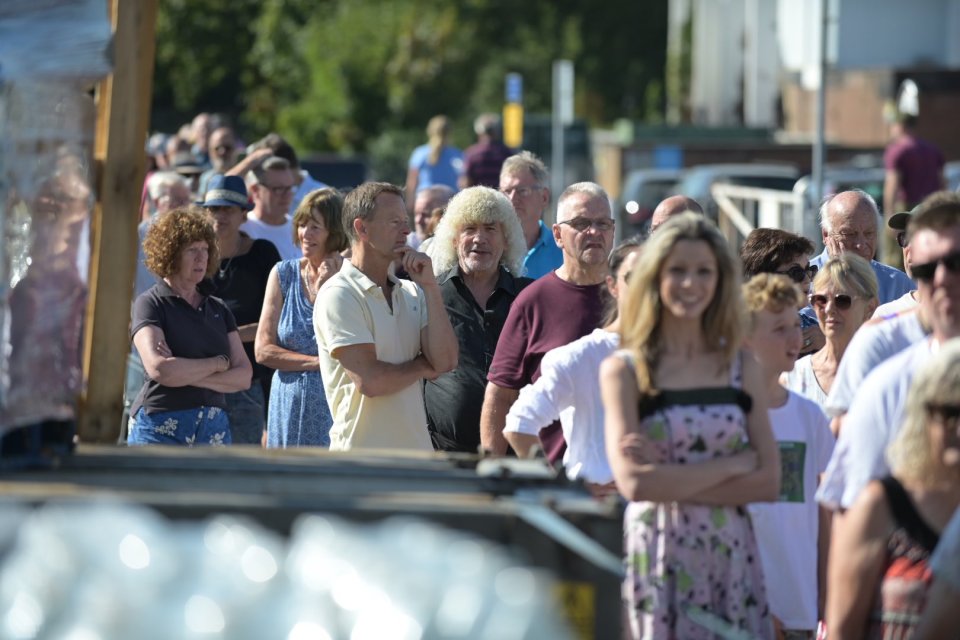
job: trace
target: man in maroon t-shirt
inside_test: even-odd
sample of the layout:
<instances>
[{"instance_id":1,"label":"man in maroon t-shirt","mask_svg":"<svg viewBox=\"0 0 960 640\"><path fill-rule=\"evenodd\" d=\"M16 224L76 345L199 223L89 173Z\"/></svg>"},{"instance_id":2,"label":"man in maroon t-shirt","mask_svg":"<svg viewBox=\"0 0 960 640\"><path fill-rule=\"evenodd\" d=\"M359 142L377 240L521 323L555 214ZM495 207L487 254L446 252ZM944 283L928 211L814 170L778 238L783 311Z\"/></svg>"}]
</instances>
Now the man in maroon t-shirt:
<instances>
[{"instance_id":1,"label":"man in maroon t-shirt","mask_svg":"<svg viewBox=\"0 0 960 640\"><path fill-rule=\"evenodd\" d=\"M460 179L460 189L472 186L485 186L496 189L499 187L501 169L505 160L515 152L501 142L501 126L499 117L494 114L482 114L475 119L474 127L478 142L464 150L464 172Z\"/></svg>"},{"instance_id":2,"label":"man in maroon t-shirt","mask_svg":"<svg viewBox=\"0 0 960 640\"><path fill-rule=\"evenodd\" d=\"M614 222L606 192L596 183L583 182L569 186L558 199L557 223L553 225L554 239L564 254L561 267L530 284L514 301L500 336L487 378L488 382L481 415L481 446L495 454L504 455L508 445L502 434L506 415L522 389L540 376L540 361L546 352L584 336L600 325L602 312L601 291L607 270L607 259L614 237ZM558 423L541 431L541 439L551 462L560 459L566 447Z\"/></svg>"},{"instance_id":3,"label":"man in maroon t-shirt","mask_svg":"<svg viewBox=\"0 0 960 640\"><path fill-rule=\"evenodd\" d=\"M897 212L910 211L932 193L945 188L943 172L945 158L937 147L915 136L916 116L902 114L891 127L891 140L884 153L885 178L883 198L883 211L886 222ZM903 269L902 255L892 233L886 233L883 245L884 262Z\"/></svg>"}]
</instances>

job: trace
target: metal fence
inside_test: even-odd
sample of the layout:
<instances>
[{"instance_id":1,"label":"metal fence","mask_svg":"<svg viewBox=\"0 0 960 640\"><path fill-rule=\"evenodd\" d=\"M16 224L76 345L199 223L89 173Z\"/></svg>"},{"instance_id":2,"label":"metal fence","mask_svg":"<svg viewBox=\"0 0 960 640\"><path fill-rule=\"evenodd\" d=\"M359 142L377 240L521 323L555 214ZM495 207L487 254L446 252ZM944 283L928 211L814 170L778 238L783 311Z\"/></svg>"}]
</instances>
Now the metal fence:
<instances>
[{"instance_id":1,"label":"metal fence","mask_svg":"<svg viewBox=\"0 0 960 640\"><path fill-rule=\"evenodd\" d=\"M711 193L718 206L718 225L733 249L738 250L744 239L750 232L759 227L783 229L806 237L817 245L821 243L817 219L816 209L810 206L801 194L786 191L722 184L716 184L711 187Z\"/></svg>"}]
</instances>

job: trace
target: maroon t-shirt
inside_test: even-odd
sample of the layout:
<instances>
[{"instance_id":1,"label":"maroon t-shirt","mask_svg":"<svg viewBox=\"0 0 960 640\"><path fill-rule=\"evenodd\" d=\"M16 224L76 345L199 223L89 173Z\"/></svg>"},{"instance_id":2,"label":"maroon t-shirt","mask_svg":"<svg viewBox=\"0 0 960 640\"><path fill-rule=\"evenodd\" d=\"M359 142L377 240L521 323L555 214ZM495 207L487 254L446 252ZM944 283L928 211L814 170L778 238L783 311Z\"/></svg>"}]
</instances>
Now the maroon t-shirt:
<instances>
[{"instance_id":1,"label":"maroon t-shirt","mask_svg":"<svg viewBox=\"0 0 960 640\"><path fill-rule=\"evenodd\" d=\"M518 390L540 378L540 361L547 351L567 344L589 333L599 326L602 318L602 284L581 286L562 281L553 271L526 287L514 301L500 335L494 356L486 380L504 388ZM566 446L558 422L540 432L544 448L551 463L561 458Z\"/></svg>"},{"instance_id":2,"label":"maroon t-shirt","mask_svg":"<svg viewBox=\"0 0 960 640\"><path fill-rule=\"evenodd\" d=\"M942 153L930 143L912 136L903 136L890 144L884 154L884 165L887 170L895 170L899 174L900 192L895 196L909 208L918 204L927 196L941 188L941 178L944 166L944 159Z\"/></svg>"}]
</instances>

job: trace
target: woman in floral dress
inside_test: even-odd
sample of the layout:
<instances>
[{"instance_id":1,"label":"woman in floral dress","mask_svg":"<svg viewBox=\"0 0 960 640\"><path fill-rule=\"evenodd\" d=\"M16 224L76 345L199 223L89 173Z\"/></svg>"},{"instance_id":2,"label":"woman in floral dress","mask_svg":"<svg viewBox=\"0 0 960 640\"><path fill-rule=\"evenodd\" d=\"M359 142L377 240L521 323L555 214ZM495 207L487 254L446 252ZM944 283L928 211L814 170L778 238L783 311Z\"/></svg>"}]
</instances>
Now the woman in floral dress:
<instances>
[{"instance_id":1,"label":"woman in floral dress","mask_svg":"<svg viewBox=\"0 0 960 640\"><path fill-rule=\"evenodd\" d=\"M626 569L625 596L629 602L632 631L636 638L694 640L721 637L772 638L773 630L755 538L745 506L748 502L776 500L779 490L779 457L768 419L764 390L754 358L740 350L743 327L739 269L722 235L710 221L693 214L682 214L664 224L644 246L628 285L621 327L621 349L601 366L601 389L606 416L606 447L618 489L629 502L625 515Z\"/></svg>"}]
</instances>

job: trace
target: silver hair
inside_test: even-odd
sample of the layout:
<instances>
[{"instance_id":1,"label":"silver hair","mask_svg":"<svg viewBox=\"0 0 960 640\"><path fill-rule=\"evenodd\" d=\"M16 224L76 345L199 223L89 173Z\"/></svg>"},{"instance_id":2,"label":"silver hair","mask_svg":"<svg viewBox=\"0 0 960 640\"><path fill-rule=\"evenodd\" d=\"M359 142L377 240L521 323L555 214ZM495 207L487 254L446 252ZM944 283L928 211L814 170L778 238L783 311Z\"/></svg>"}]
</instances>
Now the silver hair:
<instances>
[{"instance_id":1,"label":"silver hair","mask_svg":"<svg viewBox=\"0 0 960 640\"><path fill-rule=\"evenodd\" d=\"M541 159L534 154L528 151L523 151L507 158L504 162L501 169L500 177L501 183L505 176L511 175L515 175L525 170L529 171L539 186L548 186L549 182L549 174L546 166Z\"/></svg>"},{"instance_id":2,"label":"silver hair","mask_svg":"<svg viewBox=\"0 0 960 640\"><path fill-rule=\"evenodd\" d=\"M509 199L497 190L480 186L465 189L454 196L447 205L446 210L438 225L428 252L432 260L435 273L439 275L449 270L458 263L458 257L456 243L459 232L467 224L499 222L505 238L504 252L499 263L516 276L522 275L524 257L528 251L519 219Z\"/></svg>"},{"instance_id":3,"label":"silver hair","mask_svg":"<svg viewBox=\"0 0 960 640\"><path fill-rule=\"evenodd\" d=\"M577 195L583 194L593 199L601 199L607 204L608 212L610 209L610 200L608 194L599 184L592 182L579 182L569 186L563 191L558 199L557 206L557 221L560 222L568 219L566 208L565 206L568 200Z\"/></svg>"},{"instance_id":4,"label":"silver hair","mask_svg":"<svg viewBox=\"0 0 960 640\"><path fill-rule=\"evenodd\" d=\"M829 215L829 206L836 197L849 193L857 193L861 202L866 202L868 206L873 212L876 223L879 229L880 216L879 209L874 198L864 191L859 189L852 189L847 191L841 192L825 198L822 203L819 210L819 221L821 229L829 234L832 230Z\"/></svg>"},{"instance_id":5,"label":"silver hair","mask_svg":"<svg viewBox=\"0 0 960 640\"><path fill-rule=\"evenodd\" d=\"M156 201L175 184L180 184L189 189L189 185L185 179L177 173L173 171L159 171L150 175L146 185L149 196L151 200Z\"/></svg>"},{"instance_id":6,"label":"silver hair","mask_svg":"<svg viewBox=\"0 0 960 640\"><path fill-rule=\"evenodd\" d=\"M287 159L277 156L269 156L256 167L247 172L246 183L248 187L252 185L262 184L268 171L277 171L292 170L292 165Z\"/></svg>"},{"instance_id":7,"label":"silver hair","mask_svg":"<svg viewBox=\"0 0 960 640\"><path fill-rule=\"evenodd\" d=\"M424 188L417 192L416 197L418 198L424 194L434 195L449 200L455 194L455 190L449 186L444 184L436 184Z\"/></svg>"}]
</instances>

